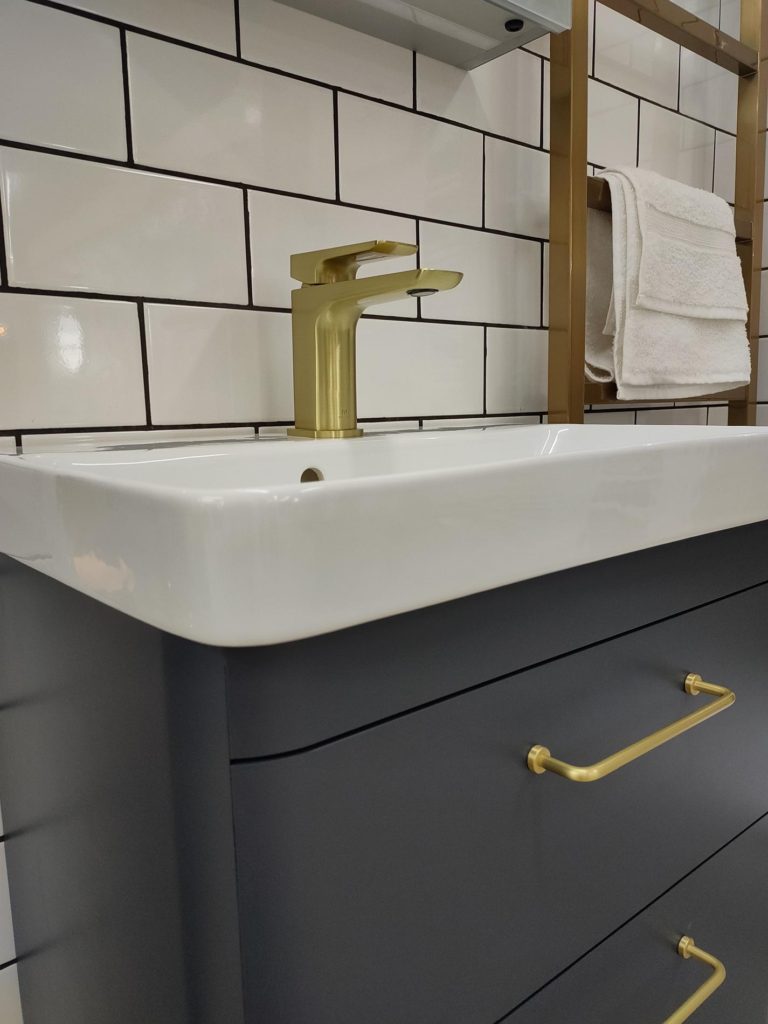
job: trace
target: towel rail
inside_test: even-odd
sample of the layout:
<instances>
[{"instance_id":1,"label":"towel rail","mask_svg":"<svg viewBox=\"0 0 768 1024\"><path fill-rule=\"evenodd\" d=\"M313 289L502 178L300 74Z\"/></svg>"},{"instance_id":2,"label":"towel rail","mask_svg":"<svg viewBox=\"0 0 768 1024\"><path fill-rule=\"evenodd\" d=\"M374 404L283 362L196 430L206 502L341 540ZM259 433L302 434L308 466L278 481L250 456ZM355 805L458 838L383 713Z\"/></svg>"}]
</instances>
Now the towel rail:
<instances>
[{"instance_id":1,"label":"towel rail","mask_svg":"<svg viewBox=\"0 0 768 1024\"><path fill-rule=\"evenodd\" d=\"M615 385L598 385L584 379L586 295L586 208L611 211L608 183L586 174L588 8L589 0L573 0L573 23L570 31L551 37L550 78L550 252L549 289L549 422L583 422L585 404L643 405L649 402L618 402ZM669 0L601 0L605 5L739 76L734 221L749 307L748 334L752 358L752 378L750 386L695 399L699 402L728 401L729 423L739 425L754 424L756 417L756 392L761 279L766 120L766 90L768 82L768 0L741 0L741 40L734 39Z\"/></svg>"}]
</instances>

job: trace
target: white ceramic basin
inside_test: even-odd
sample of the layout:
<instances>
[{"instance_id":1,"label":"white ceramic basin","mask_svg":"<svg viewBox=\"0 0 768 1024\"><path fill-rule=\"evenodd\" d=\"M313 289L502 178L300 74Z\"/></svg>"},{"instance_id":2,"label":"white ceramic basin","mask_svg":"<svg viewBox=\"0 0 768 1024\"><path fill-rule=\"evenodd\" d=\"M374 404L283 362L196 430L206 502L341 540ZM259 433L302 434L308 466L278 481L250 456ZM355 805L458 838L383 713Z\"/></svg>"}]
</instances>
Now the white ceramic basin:
<instances>
[{"instance_id":1,"label":"white ceramic basin","mask_svg":"<svg viewBox=\"0 0 768 1024\"><path fill-rule=\"evenodd\" d=\"M768 428L587 426L518 427L371 436L351 441L272 440L0 457L0 550L101 601L170 632L206 643L233 646L260 645L302 638L650 546L768 518ZM322 483L300 483L302 472L312 466L324 475Z\"/></svg>"}]
</instances>

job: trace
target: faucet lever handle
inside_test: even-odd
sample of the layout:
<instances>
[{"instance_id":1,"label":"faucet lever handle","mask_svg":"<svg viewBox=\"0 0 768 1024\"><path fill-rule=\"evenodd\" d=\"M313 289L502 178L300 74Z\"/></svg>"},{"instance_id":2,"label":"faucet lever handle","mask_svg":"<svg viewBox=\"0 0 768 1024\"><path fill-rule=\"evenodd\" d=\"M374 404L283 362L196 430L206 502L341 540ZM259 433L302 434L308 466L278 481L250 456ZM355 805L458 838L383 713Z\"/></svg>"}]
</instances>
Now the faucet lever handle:
<instances>
[{"instance_id":1,"label":"faucet lever handle","mask_svg":"<svg viewBox=\"0 0 768 1024\"><path fill-rule=\"evenodd\" d=\"M307 285L326 284L354 280L360 267L365 263L377 260L415 255L419 248L414 244L380 240L374 240L355 244L291 255L291 277Z\"/></svg>"}]
</instances>

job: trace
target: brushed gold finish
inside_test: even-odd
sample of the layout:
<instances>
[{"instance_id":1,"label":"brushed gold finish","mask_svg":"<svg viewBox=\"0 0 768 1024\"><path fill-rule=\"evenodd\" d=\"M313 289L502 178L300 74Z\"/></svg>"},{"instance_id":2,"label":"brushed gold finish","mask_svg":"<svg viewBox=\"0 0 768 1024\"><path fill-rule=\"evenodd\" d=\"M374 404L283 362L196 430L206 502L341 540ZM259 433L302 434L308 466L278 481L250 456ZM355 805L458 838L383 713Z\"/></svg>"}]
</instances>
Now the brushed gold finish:
<instances>
[{"instance_id":1,"label":"brushed gold finish","mask_svg":"<svg viewBox=\"0 0 768 1024\"><path fill-rule=\"evenodd\" d=\"M693 958L711 967L713 972L704 984L699 987L674 1013L665 1020L663 1024L681 1024L690 1018L726 980L726 970L722 962L712 955L696 947L694 940L688 936L683 936L678 943L677 950L678 954L685 959Z\"/></svg>"},{"instance_id":2,"label":"brushed gold finish","mask_svg":"<svg viewBox=\"0 0 768 1024\"><path fill-rule=\"evenodd\" d=\"M704 694L715 696L716 700L625 748L591 765L585 766L576 766L552 757L550 749L537 744L528 751L527 766L535 775L550 771L574 782L592 782L597 781L714 716L734 703L736 694L727 688L703 681L700 675L692 673L686 676L683 689L690 695Z\"/></svg>"},{"instance_id":3,"label":"brushed gold finish","mask_svg":"<svg viewBox=\"0 0 768 1024\"><path fill-rule=\"evenodd\" d=\"M396 301L411 294L426 295L456 287L464 276L457 272L426 269L417 269L358 280L355 275L362 264L375 260L415 254L417 247L410 244L375 240L358 244L294 255L291 259L291 275L304 283L292 292L293 359L295 426L287 432L293 437L314 439L353 438L363 435L357 423L356 372L356 328L363 311L370 306Z\"/></svg>"},{"instance_id":4,"label":"brushed gold finish","mask_svg":"<svg viewBox=\"0 0 768 1024\"><path fill-rule=\"evenodd\" d=\"M615 385L595 385L584 379L584 324L586 312L586 216L581 197L589 208L610 212L610 189L601 179L590 178L582 185L586 173L587 101L587 51L586 2L573 0L573 30L552 37L550 121L551 125L549 314L549 422L583 422L585 404L618 404ZM729 423L739 425L756 423L758 352L766 123L766 91L768 87L768 0L741 0L741 40L732 38L670 0L601 0L605 5L739 76L734 219L749 308L747 329L752 361L752 374L750 386L700 397L701 402L728 401ZM632 406L647 403L632 400Z\"/></svg>"}]
</instances>

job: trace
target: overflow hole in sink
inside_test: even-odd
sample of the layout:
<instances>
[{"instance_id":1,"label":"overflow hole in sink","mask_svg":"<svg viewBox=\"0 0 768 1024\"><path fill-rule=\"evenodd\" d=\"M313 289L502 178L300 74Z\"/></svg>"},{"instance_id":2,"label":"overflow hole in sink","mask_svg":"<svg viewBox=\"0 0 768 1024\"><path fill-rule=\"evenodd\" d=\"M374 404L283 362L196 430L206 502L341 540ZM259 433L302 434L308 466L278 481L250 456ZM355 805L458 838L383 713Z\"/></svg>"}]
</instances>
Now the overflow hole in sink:
<instances>
[{"instance_id":1,"label":"overflow hole in sink","mask_svg":"<svg viewBox=\"0 0 768 1024\"><path fill-rule=\"evenodd\" d=\"M301 473L300 482L305 483L312 482L316 482L324 480L324 477L321 471L313 467L308 467Z\"/></svg>"}]
</instances>

